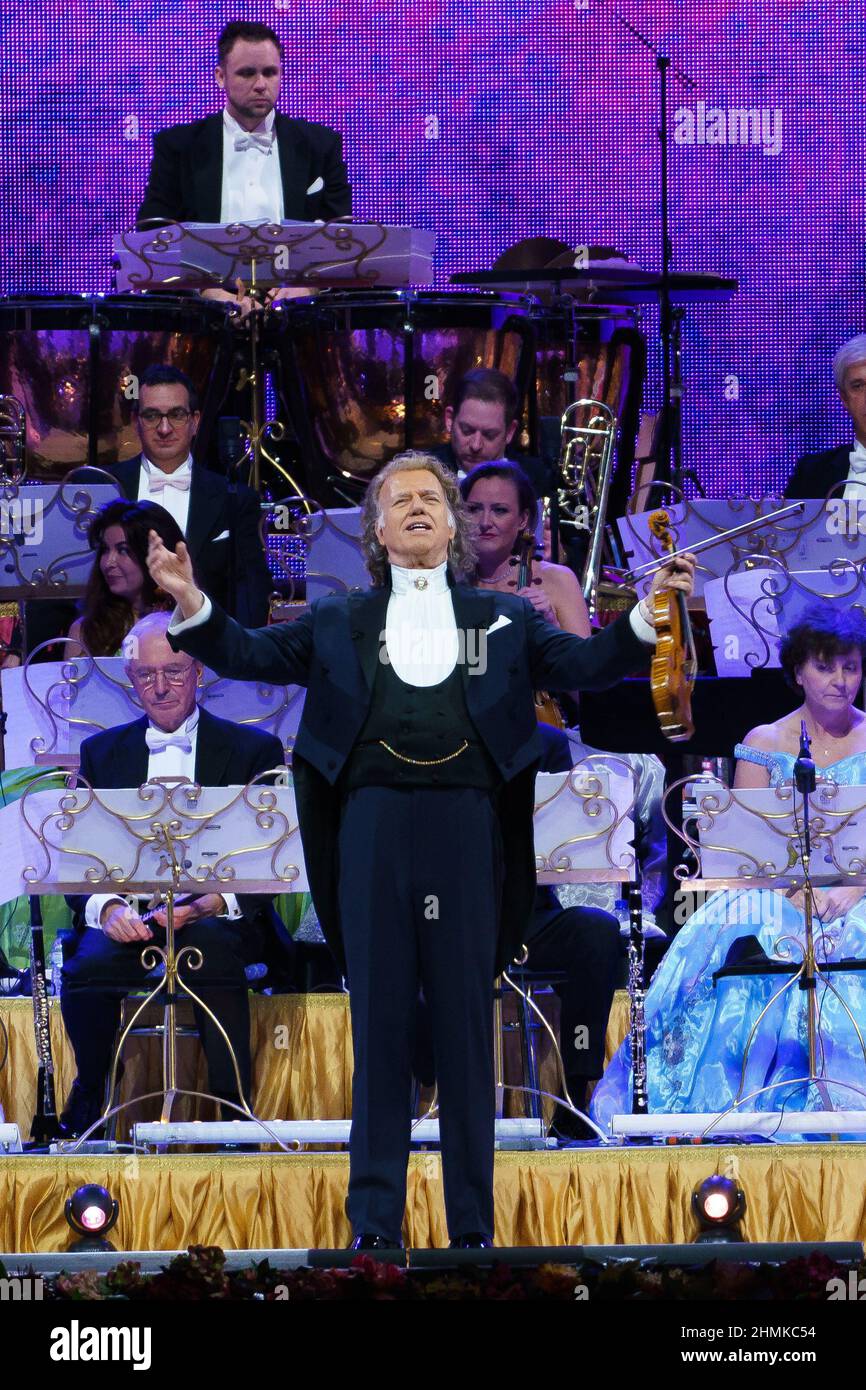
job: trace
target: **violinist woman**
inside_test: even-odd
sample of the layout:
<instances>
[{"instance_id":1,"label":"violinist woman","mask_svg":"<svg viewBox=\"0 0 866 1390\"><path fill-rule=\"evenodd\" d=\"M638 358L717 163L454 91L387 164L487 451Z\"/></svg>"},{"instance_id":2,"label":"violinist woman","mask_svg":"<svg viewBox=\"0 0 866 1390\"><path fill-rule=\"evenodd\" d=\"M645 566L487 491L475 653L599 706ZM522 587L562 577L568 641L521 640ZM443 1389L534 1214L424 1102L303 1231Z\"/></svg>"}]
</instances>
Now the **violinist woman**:
<instances>
[{"instance_id":1,"label":"violinist woman","mask_svg":"<svg viewBox=\"0 0 866 1390\"><path fill-rule=\"evenodd\" d=\"M138 618L155 609L170 609L174 604L153 582L146 564L150 530L156 530L166 546L173 550L184 535L167 509L151 501L133 502L122 499L108 503L99 510L91 522L88 533L88 543L95 556L84 597L82 615L71 626L69 636L93 657L119 655L123 639ZM70 644L65 655L76 655L75 649Z\"/></svg>"},{"instance_id":2,"label":"violinist woman","mask_svg":"<svg viewBox=\"0 0 866 1390\"><path fill-rule=\"evenodd\" d=\"M790 897L783 891L745 889L715 893L683 926L654 977L646 998L649 1111L711 1113L726 1110L738 1094L747 1042L754 1023L787 977L776 974L732 976L713 982L713 974L739 954L755 955L759 946L769 958L782 959L786 937L804 941L803 894ZM773 723L754 728L736 748L735 789L790 784L798 751L801 720L805 721L819 778L832 784L866 786L866 715L853 704L862 684L866 642L866 623L856 610L842 613L820 604L808 610L782 640L780 659L788 683L802 697L798 708ZM808 1075L803 991L793 987L773 1004L755 1032L741 1095ZM827 1077L850 1085L831 1090L835 1103L847 1108L866 1109L866 1066L856 1029L840 1000L819 975L817 986L821 1039ZM844 885L815 889L815 945L818 964L843 958L866 959L866 888ZM627 1041L614 1057L593 1097L593 1115L603 1127L612 1114L631 1108L630 1050ZM821 1106L816 1088L790 1085L752 1096L745 1109L800 1111ZM831 977L862 1033L866 1032L866 975L861 971L841 971ZM733 950L735 943L746 937L758 939Z\"/></svg>"},{"instance_id":3,"label":"violinist woman","mask_svg":"<svg viewBox=\"0 0 866 1390\"><path fill-rule=\"evenodd\" d=\"M478 558L474 582L480 587L516 593L528 600L546 620L576 635L588 637L591 630L588 612L577 578L569 568L536 558L532 546L529 582L524 588L518 588L518 577L520 544L525 533L535 534L538 515L538 502L529 480L519 465L505 460L478 464L461 481L461 490L472 525L474 543Z\"/></svg>"}]
</instances>

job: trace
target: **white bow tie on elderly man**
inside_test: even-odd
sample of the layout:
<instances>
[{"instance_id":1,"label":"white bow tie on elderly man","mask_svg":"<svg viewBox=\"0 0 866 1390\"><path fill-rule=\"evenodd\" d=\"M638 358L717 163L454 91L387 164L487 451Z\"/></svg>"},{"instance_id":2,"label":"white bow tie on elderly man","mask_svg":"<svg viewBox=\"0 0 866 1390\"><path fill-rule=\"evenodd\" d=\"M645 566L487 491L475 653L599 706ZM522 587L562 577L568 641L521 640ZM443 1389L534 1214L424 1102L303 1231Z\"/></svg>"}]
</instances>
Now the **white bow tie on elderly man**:
<instances>
[{"instance_id":1,"label":"white bow tie on elderly man","mask_svg":"<svg viewBox=\"0 0 866 1390\"><path fill-rule=\"evenodd\" d=\"M860 473L866 472L866 444L857 440L850 455L849 464L850 469L855 472Z\"/></svg>"},{"instance_id":2,"label":"white bow tie on elderly man","mask_svg":"<svg viewBox=\"0 0 866 1390\"><path fill-rule=\"evenodd\" d=\"M171 475L151 472L148 476L148 491L152 493L164 492L166 488L174 488L181 491L189 491L191 484L191 475L188 471L179 475Z\"/></svg>"},{"instance_id":3,"label":"white bow tie on elderly man","mask_svg":"<svg viewBox=\"0 0 866 1390\"><path fill-rule=\"evenodd\" d=\"M261 153L270 154L273 143L273 135L269 132L253 132L241 135L236 135L234 141L234 149L239 152L252 148L257 148Z\"/></svg>"},{"instance_id":4,"label":"white bow tie on elderly man","mask_svg":"<svg viewBox=\"0 0 866 1390\"><path fill-rule=\"evenodd\" d=\"M170 747L178 747L183 752L188 753L192 752L192 740L189 733L181 730L173 732L168 732L149 726L145 733L146 745L150 751L156 753L163 752Z\"/></svg>"}]
</instances>

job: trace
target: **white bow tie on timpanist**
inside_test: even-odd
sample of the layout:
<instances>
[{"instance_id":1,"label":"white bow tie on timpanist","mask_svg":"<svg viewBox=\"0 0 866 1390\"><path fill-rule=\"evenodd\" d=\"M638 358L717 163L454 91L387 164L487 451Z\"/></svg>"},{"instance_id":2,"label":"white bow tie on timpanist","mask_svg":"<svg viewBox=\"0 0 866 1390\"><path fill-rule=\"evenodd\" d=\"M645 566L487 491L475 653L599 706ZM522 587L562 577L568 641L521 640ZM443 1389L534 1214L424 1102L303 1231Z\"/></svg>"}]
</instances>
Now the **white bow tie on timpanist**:
<instances>
[{"instance_id":1,"label":"white bow tie on timpanist","mask_svg":"<svg viewBox=\"0 0 866 1390\"><path fill-rule=\"evenodd\" d=\"M234 143L234 149L239 152L254 148L265 154L270 154L273 143L273 134L269 132L258 133L254 132L235 136Z\"/></svg>"},{"instance_id":2,"label":"white bow tie on timpanist","mask_svg":"<svg viewBox=\"0 0 866 1390\"><path fill-rule=\"evenodd\" d=\"M148 476L148 492L153 493L164 492L166 488L174 488L180 491L189 491L191 483L191 474L187 471L172 475L151 471Z\"/></svg>"},{"instance_id":3,"label":"white bow tie on timpanist","mask_svg":"<svg viewBox=\"0 0 866 1390\"><path fill-rule=\"evenodd\" d=\"M173 733L166 732L149 726L145 732L146 745L150 751L156 753L163 752L170 747L176 747L189 754L192 750L192 740L189 733L179 730Z\"/></svg>"}]
</instances>

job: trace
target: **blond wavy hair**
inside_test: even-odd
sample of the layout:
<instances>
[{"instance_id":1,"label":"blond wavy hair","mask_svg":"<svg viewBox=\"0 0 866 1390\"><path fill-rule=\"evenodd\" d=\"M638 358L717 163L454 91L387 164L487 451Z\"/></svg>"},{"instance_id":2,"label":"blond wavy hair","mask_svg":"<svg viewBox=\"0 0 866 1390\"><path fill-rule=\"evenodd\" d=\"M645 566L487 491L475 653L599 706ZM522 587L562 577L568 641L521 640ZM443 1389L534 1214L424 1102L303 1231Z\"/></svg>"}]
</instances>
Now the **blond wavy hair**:
<instances>
[{"instance_id":1,"label":"blond wavy hair","mask_svg":"<svg viewBox=\"0 0 866 1390\"><path fill-rule=\"evenodd\" d=\"M448 546L448 564L456 581L463 580L475 571L476 557L469 521L456 477L448 467L434 456L423 452L408 451L395 457L369 482L362 509L362 530L361 541L367 569L373 586L379 587L385 584L388 572L388 559L386 551L377 538L376 527L382 516L380 497L382 486L394 473L412 470L426 470L437 478L443 490L447 508L455 529L455 533Z\"/></svg>"}]
</instances>

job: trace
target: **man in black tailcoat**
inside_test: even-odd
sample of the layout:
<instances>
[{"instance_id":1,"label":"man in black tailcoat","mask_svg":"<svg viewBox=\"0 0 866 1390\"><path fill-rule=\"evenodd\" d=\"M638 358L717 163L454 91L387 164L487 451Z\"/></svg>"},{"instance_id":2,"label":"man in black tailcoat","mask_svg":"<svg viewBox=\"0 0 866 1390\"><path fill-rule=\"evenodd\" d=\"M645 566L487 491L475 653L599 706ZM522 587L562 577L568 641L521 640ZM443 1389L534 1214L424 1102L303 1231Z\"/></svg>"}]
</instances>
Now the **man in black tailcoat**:
<instances>
[{"instance_id":1,"label":"man in black tailcoat","mask_svg":"<svg viewBox=\"0 0 866 1390\"><path fill-rule=\"evenodd\" d=\"M400 1245L410 1139L412 1055L419 986L429 1004L439 1090L445 1204L452 1245L469 1249L492 1244L494 1103L492 987L496 970L519 949L536 887L533 839L534 779L542 752L533 699L534 689L605 688L647 659L654 636L645 613L631 612L588 640L551 627L521 597L469 587L461 580L473 561L469 528L455 479L448 468L429 455L405 454L392 461L369 485L364 505L363 536L373 588L319 600L297 621L251 632L233 622L196 587L183 546L170 553L153 532L148 563L155 581L177 600L169 640L223 675L308 686L292 767L311 894L329 946L346 968L351 997L355 1065L348 1212L358 1249ZM691 590L693 563L685 556L654 576L653 586Z\"/></svg>"},{"instance_id":2,"label":"man in black tailcoat","mask_svg":"<svg viewBox=\"0 0 866 1390\"><path fill-rule=\"evenodd\" d=\"M142 447L141 454L108 467L129 501L152 501L164 507L175 518L185 538L196 575L203 588L243 623L255 626L267 623L272 582L260 535L261 505L255 490L241 484L233 485L225 477L193 461L191 451L200 420L197 397L191 380L174 366L153 365L141 375L135 418Z\"/></svg>"},{"instance_id":3,"label":"man in black tailcoat","mask_svg":"<svg viewBox=\"0 0 866 1390\"><path fill-rule=\"evenodd\" d=\"M841 400L850 417L853 430L853 441L825 450L804 455L799 460L785 488L785 497L796 499L824 498L831 488L837 488L836 496L866 502L866 333L851 339L840 348L833 359L834 380Z\"/></svg>"},{"instance_id":4,"label":"man in black tailcoat","mask_svg":"<svg viewBox=\"0 0 866 1390\"><path fill-rule=\"evenodd\" d=\"M351 193L338 132L322 124L290 118L275 111L282 78L283 46L275 31L260 23L232 22L219 34L216 79L226 98L223 111L200 120L168 128L156 134L146 190L136 218L139 228L155 220L213 223L266 220L326 221L351 215Z\"/></svg>"}]
</instances>

